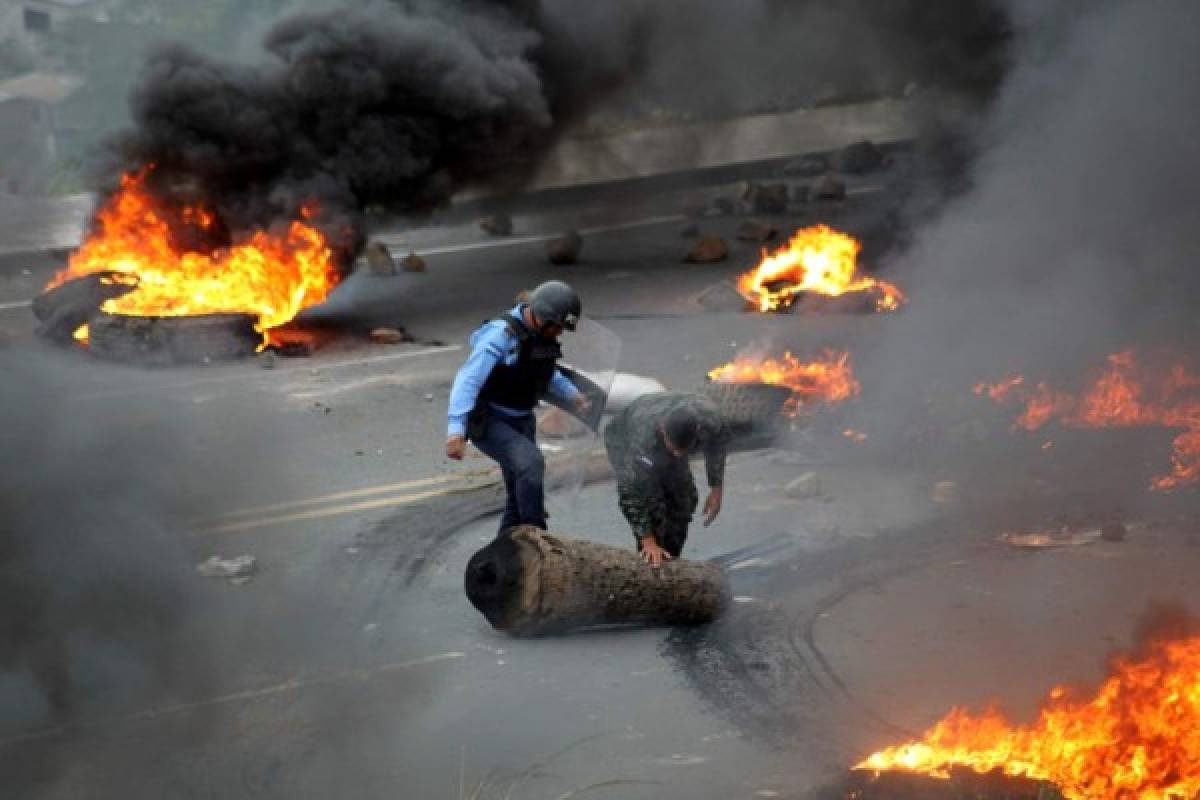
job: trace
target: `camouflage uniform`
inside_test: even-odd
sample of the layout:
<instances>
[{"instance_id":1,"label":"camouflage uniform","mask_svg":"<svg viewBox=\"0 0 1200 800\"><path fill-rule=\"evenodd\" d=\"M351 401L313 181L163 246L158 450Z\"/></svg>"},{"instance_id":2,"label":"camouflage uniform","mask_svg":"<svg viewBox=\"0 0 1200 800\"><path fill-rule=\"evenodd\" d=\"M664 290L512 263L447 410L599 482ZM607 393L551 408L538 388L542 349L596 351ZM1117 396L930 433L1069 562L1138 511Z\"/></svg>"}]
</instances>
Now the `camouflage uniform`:
<instances>
[{"instance_id":1,"label":"camouflage uniform","mask_svg":"<svg viewBox=\"0 0 1200 800\"><path fill-rule=\"evenodd\" d=\"M619 507L630 524L640 547L641 536L653 534L660 546L674 557L680 556L698 499L697 491L688 459L673 456L663 442L659 426L674 409L682 406L691 408L698 421L698 435L695 448L704 451L708 485L713 488L723 484L728 432L717 408L710 400L700 395L681 393L656 393L639 397L613 419L605 429L605 443L609 459L616 473Z\"/></svg>"}]
</instances>

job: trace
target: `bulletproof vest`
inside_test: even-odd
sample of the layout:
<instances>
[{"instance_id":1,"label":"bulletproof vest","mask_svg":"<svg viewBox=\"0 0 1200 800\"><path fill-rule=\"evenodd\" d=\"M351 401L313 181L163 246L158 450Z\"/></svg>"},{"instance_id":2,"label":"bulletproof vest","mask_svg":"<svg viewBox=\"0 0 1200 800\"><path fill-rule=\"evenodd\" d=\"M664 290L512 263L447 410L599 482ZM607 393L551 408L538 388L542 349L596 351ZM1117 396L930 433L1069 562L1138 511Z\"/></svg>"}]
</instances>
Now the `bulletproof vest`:
<instances>
[{"instance_id":1,"label":"bulletproof vest","mask_svg":"<svg viewBox=\"0 0 1200 800\"><path fill-rule=\"evenodd\" d=\"M511 333L518 339L519 347L515 363L511 365L500 362L495 365L480 392L479 400L515 409L532 410L547 390L556 368L556 364L563 354L559 342L528 329L520 318L511 313L502 318Z\"/></svg>"}]
</instances>

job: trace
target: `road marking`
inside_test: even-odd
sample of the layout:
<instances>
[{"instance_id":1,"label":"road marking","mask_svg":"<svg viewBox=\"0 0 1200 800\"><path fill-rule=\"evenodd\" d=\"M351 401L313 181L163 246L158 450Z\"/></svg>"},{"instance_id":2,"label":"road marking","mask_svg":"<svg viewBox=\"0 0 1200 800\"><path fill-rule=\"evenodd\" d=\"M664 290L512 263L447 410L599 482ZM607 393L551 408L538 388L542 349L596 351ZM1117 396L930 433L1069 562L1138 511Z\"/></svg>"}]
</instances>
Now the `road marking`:
<instances>
[{"instance_id":1,"label":"road marking","mask_svg":"<svg viewBox=\"0 0 1200 800\"><path fill-rule=\"evenodd\" d=\"M74 400L88 400L144 393L150 391L168 391L245 380L274 380L273 376L306 371L316 371L333 370L355 366L360 366L463 350L463 345L445 345L416 351L412 351L333 362L309 362L292 367L286 367L268 371L248 372L239 372L182 382L97 391L74 396Z\"/></svg>"},{"instance_id":2,"label":"road marking","mask_svg":"<svg viewBox=\"0 0 1200 800\"><path fill-rule=\"evenodd\" d=\"M239 532L300 521L319 519L377 509L407 505L425 499L468 491L490 485L486 483L472 483L467 485L448 487L414 494L384 497L353 503L314 509L256 519L232 522L198 530L198 534L214 534Z\"/></svg>"},{"instance_id":3,"label":"road marking","mask_svg":"<svg viewBox=\"0 0 1200 800\"><path fill-rule=\"evenodd\" d=\"M20 301L0 303L0 311L21 309L30 307L32 304L32 300L22 300Z\"/></svg>"},{"instance_id":4,"label":"road marking","mask_svg":"<svg viewBox=\"0 0 1200 800\"><path fill-rule=\"evenodd\" d=\"M381 235L377 238L386 243L396 246L406 246L423 256L458 253L500 247L544 243L558 238L563 234L555 233L520 236L508 236L482 241L425 248L408 242L403 233ZM582 236L588 236L678 222L684 220L685 216L681 214L674 214L647 218L624 223L580 228L577 232Z\"/></svg>"},{"instance_id":5,"label":"road marking","mask_svg":"<svg viewBox=\"0 0 1200 800\"><path fill-rule=\"evenodd\" d=\"M337 492L297 500L241 509L223 513L208 519L209 522L223 519L232 519L294 509L331 502L394 492L402 490L463 480L467 480L470 476L457 473L449 473L443 475L421 479Z\"/></svg>"},{"instance_id":6,"label":"road marking","mask_svg":"<svg viewBox=\"0 0 1200 800\"><path fill-rule=\"evenodd\" d=\"M178 704L136 712L95 722L64 726L4 738L0 739L0 747L21 743L55 738L69 732L98 729L116 724L150 720L165 716L242 701L254 700L275 695L336 683L354 680L365 681L384 674L436 663L464 658L466 654L457 650L404 661L387 663L373 667L344 671L308 679L295 677L274 685L231 693L205 700Z\"/></svg>"}]
</instances>

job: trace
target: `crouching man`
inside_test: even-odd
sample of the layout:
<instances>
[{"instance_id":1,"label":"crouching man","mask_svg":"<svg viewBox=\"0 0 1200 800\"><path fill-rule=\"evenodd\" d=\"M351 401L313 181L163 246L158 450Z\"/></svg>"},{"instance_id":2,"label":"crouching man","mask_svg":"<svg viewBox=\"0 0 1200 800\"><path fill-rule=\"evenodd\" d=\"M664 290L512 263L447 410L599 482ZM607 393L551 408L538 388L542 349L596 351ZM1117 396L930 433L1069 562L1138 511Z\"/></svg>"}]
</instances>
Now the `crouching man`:
<instances>
[{"instance_id":1,"label":"crouching man","mask_svg":"<svg viewBox=\"0 0 1200 800\"><path fill-rule=\"evenodd\" d=\"M704 452L707 481L710 488L704 506L704 526L709 526L721 510L725 462L729 436L715 403L700 395L668 392L644 395L635 400L612 420L605 430L605 441L608 457L616 473L619 507L631 526L643 559L656 568L665 560L680 557L698 500L698 495L688 457L697 450Z\"/></svg>"}]
</instances>

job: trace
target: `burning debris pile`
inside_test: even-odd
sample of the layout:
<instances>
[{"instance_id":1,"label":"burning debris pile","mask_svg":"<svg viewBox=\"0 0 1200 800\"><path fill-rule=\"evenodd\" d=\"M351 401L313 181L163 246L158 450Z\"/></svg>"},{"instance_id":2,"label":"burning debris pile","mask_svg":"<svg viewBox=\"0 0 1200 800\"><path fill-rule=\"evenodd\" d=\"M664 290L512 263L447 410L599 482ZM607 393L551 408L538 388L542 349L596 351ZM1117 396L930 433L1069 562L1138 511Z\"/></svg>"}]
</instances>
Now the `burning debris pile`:
<instances>
[{"instance_id":1,"label":"burning debris pile","mask_svg":"<svg viewBox=\"0 0 1200 800\"><path fill-rule=\"evenodd\" d=\"M850 236L822 224L798 230L782 248L769 255L764 250L762 259L758 266L738 278L737 288L761 312L788 310L799 300L811 298L816 308L855 310L863 308L880 312L895 311L906 302L904 294L895 285L858 273L857 259L862 245Z\"/></svg>"},{"instance_id":2,"label":"burning debris pile","mask_svg":"<svg viewBox=\"0 0 1200 800\"><path fill-rule=\"evenodd\" d=\"M787 351L778 359L761 354L742 354L732 362L712 369L707 377L716 384L757 385L780 387L790 390L790 395L783 407L783 413L794 417L806 408L819 403L833 405L841 403L858 395L861 387L853 371L848 353L827 350L814 361L803 362Z\"/></svg>"},{"instance_id":3,"label":"burning debris pile","mask_svg":"<svg viewBox=\"0 0 1200 800\"><path fill-rule=\"evenodd\" d=\"M1180 635L1151 639L1136 650L1116 657L1105 680L1090 698L1074 687L1060 686L1052 689L1037 720L1028 726L1013 725L994 707L976 715L957 707L918 740L885 749L864 759L855 769L880 773L897 770L947 779L958 767L980 773L992 772L1054 784L1067 800L1096 800L1100 798L1127 798L1131 800L1161 800L1196 797L1200 791L1200 680L1200 635Z\"/></svg>"},{"instance_id":4,"label":"burning debris pile","mask_svg":"<svg viewBox=\"0 0 1200 800\"><path fill-rule=\"evenodd\" d=\"M1056 390L1043 381L1032 385L1021 375L1015 375L995 384L980 383L974 387L975 393L989 398L1000 405L1014 404L1023 408L1013 427L1035 432L1055 419L1067 427L1096 429L1102 428L1157 427L1179 428L1183 431L1175 438L1171 472L1154 478L1151 485L1154 490L1168 490L1200 481L1200 377L1179 364L1166 371L1140 367L1133 352L1128 350L1108 356L1106 369L1082 392L1075 394Z\"/></svg>"},{"instance_id":5,"label":"burning debris pile","mask_svg":"<svg viewBox=\"0 0 1200 800\"><path fill-rule=\"evenodd\" d=\"M605 87L617 85L624 66L590 66L578 59L570 72L553 68L568 57L564 38L545 35L552 23L538 7L498 2L376 3L290 16L277 22L262 40L266 59L258 65L224 63L177 43L152 52L130 97L133 126L108 142L97 188L102 198L92 234L48 290L80 276L106 276L71 294L74 310L60 313L51 297L41 302L43 331L54 338L87 340L80 309L89 291L112 330L137 329L135 349L160 347L190 328L187 318L230 313L229 323L253 337L289 321L300 310L323 300L363 247L368 209L422 214L448 204L465 187L520 187L570 115ZM98 338L92 350L105 350Z\"/></svg>"},{"instance_id":6,"label":"burning debris pile","mask_svg":"<svg viewBox=\"0 0 1200 800\"><path fill-rule=\"evenodd\" d=\"M254 318L254 329L261 334L291 320L299 310L323 300L340 279L332 251L321 232L302 219L252 234L243 240L206 251L186 249L182 237L210 238L217 223L215 214L201 205L188 205L173 210L165 208L145 190L146 172L124 176L120 189L98 209L93 232L70 258L68 266L50 282L47 292L76 278L97 275L123 288L120 293L103 300L99 311L111 315L150 317L176 317L221 314L249 314ZM90 336L87 322L74 330L74 338L85 343Z\"/></svg>"}]
</instances>

